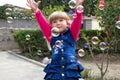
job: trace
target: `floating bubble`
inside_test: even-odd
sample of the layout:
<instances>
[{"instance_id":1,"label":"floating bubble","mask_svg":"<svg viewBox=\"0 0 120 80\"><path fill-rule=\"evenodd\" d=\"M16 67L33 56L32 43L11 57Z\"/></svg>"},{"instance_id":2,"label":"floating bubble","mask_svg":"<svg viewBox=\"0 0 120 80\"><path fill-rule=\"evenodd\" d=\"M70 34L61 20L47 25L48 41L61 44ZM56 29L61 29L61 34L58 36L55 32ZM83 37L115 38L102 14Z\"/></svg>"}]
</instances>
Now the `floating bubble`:
<instances>
[{"instance_id":1,"label":"floating bubble","mask_svg":"<svg viewBox=\"0 0 120 80\"><path fill-rule=\"evenodd\" d=\"M120 20L118 20L115 25L117 29L120 29Z\"/></svg>"},{"instance_id":2,"label":"floating bubble","mask_svg":"<svg viewBox=\"0 0 120 80\"><path fill-rule=\"evenodd\" d=\"M99 47L103 52L106 48L106 43L104 42L101 42L99 45Z\"/></svg>"},{"instance_id":3,"label":"floating bubble","mask_svg":"<svg viewBox=\"0 0 120 80\"><path fill-rule=\"evenodd\" d=\"M7 20L8 23L12 23L13 22L13 18L12 17L8 17Z\"/></svg>"},{"instance_id":4,"label":"floating bubble","mask_svg":"<svg viewBox=\"0 0 120 80\"><path fill-rule=\"evenodd\" d=\"M44 57L46 58L43 58L42 63L44 64L48 64L50 59L48 57Z\"/></svg>"},{"instance_id":5,"label":"floating bubble","mask_svg":"<svg viewBox=\"0 0 120 80\"><path fill-rule=\"evenodd\" d=\"M78 55L81 57L83 57L85 55L85 51L83 49L79 49L78 51Z\"/></svg>"},{"instance_id":6,"label":"floating bubble","mask_svg":"<svg viewBox=\"0 0 120 80\"><path fill-rule=\"evenodd\" d=\"M105 9L104 8L104 5L100 5L99 8L101 10Z\"/></svg>"},{"instance_id":7,"label":"floating bubble","mask_svg":"<svg viewBox=\"0 0 120 80\"><path fill-rule=\"evenodd\" d=\"M37 55L42 55L42 54L41 50L38 50L37 53Z\"/></svg>"},{"instance_id":8,"label":"floating bubble","mask_svg":"<svg viewBox=\"0 0 120 80\"><path fill-rule=\"evenodd\" d=\"M11 15L12 11L12 9L10 8L6 8L5 13L7 15Z\"/></svg>"},{"instance_id":9,"label":"floating bubble","mask_svg":"<svg viewBox=\"0 0 120 80\"><path fill-rule=\"evenodd\" d=\"M74 13L73 9L72 11L71 9L68 13L71 15L75 14Z\"/></svg>"},{"instance_id":10,"label":"floating bubble","mask_svg":"<svg viewBox=\"0 0 120 80\"><path fill-rule=\"evenodd\" d=\"M58 28L57 27L53 27L51 31L52 31L52 36L55 37L59 36L60 33Z\"/></svg>"},{"instance_id":11,"label":"floating bubble","mask_svg":"<svg viewBox=\"0 0 120 80\"><path fill-rule=\"evenodd\" d=\"M89 47L89 43L85 43L84 46L84 48L88 49Z\"/></svg>"},{"instance_id":12,"label":"floating bubble","mask_svg":"<svg viewBox=\"0 0 120 80\"><path fill-rule=\"evenodd\" d=\"M63 3L67 2L65 1L67 0L62 0Z\"/></svg>"},{"instance_id":13,"label":"floating bubble","mask_svg":"<svg viewBox=\"0 0 120 80\"><path fill-rule=\"evenodd\" d=\"M96 18L100 21L102 21L102 17L100 17Z\"/></svg>"},{"instance_id":14,"label":"floating bubble","mask_svg":"<svg viewBox=\"0 0 120 80\"><path fill-rule=\"evenodd\" d=\"M30 40L30 35L28 35L30 34L26 35L26 40Z\"/></svg>"},{"instance_id":15,"label":"floating bubble","mask_svg":"<svg viewBox=\"0 0 120 80\"><path fill-rule=\"evenodd\" d=\"M104 9L104 0L101 0L99 5L99 9L102 10Z\"/></svg>"},{"instance_id":16,"label":"floating bubble","mask_svg":"<svg viewBox=\"0 0 120 80\"><path fill-rule=\"evenodd\" d=\"M99 40L97 36L94 36L94 38L93 36L91 40L94 45L98 44Z\"/></svg>"},{"instance_id":17,"label":"floating bubble","mask_svg":"<svg viewBox=\"0 0 120 80\"><path fill-rule=\"evenodd\" d=\"M68 4L71 9L74 9L76 6L76 0L70 0Z\"/></svg>"}]
</instances>

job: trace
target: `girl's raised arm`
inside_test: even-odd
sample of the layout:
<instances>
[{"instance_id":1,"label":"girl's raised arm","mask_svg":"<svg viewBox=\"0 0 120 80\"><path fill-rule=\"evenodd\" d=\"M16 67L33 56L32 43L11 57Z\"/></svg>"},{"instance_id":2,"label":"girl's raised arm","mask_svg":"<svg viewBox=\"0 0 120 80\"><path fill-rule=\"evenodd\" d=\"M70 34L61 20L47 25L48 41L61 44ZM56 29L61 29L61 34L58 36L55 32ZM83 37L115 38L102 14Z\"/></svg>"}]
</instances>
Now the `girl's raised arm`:
<instances>
[{"instance_id":1,"label":"girl's raised arm","mask_svg":"<svg viewBox=\"0 0 120 80\"><path fill-rule=\"evenodd\" d=\"M40 27L40 29L41 29L43 34L46 38L49 43L51 40L50 36L51 38L51 28L49 24L45 18L42 13L39 9L38 7L40 2L41 1L36 2L33 0L27 0L27 6L31 8L34 12L35 13L33 13L36 18L37 21Z\"/></svg>"},{"instance_id":2,"label":"girl's raised arm","mask_svg":"<svg viewBox=\"0 0 120 80\"><path fill-rule=\"evenodd\" d=\"M82 22L81 24L83 16L82 14L83 12L83 6L80 4L83 4L81 2L83 2L85 0L79 0L82 1L80 2L78 2L80 5L77 4L76 11L75 9L75 14L71 25L70 30L73 36L74 40L77 40L80 32L81 26ZM76 0L78 1L80 1L78 0Z\"/></svg>"}]
</instances>

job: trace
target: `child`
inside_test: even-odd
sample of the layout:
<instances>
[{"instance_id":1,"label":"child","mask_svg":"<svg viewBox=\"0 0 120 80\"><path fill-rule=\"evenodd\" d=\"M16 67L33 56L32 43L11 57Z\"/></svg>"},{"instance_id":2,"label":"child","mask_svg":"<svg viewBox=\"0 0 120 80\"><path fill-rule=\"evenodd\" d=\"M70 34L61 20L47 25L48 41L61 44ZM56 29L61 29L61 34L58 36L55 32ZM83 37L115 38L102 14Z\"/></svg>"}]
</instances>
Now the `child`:
<instances>
[{"instance_id":1,"label":"child","mask_svg":"<svg viewBox=\"0 0 120 80\"><path fill-rule=\"evenodd\" d=\"M68 16L65 12L60 11L56 11L52 13L49 17L48 22L47 21L44 17L40 10L39 11L38 6L40 2L41 1L36 2L33 0L27 0L28 3L27 4L34 12L34 14L38 23L40 26L41 30L46 38L46 40L50 43L52 50L52 59L50 63L45 67L44 71L46 72L46 76L43 78L46 80L79 80L77 79L82 78L82 75L79 73L84 69L82 65L77 61L75 49L76 49L75 45L78 37L81 25L82 18L82 14L83 10L82 11L81 6L77 5L75 13L77 15L75 15L71 24L70 26L69 20L70 20ZM60 34L57 36L52 36L52 31L51 33L52 28L58 28ZM78 1L80 0L76 0Z\"/></svg>"}]
</instances>

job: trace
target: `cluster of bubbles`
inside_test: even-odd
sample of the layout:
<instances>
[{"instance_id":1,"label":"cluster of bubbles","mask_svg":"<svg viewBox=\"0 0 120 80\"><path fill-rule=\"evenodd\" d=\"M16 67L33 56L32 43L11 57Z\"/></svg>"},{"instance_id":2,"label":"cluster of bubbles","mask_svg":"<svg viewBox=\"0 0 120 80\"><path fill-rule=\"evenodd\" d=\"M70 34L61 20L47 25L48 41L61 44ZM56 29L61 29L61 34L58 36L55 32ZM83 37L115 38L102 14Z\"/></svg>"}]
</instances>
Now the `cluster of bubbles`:
<instances>
[{"instance_id":1,"label":"cluster of bubbles","mask_svg":"<svg viewBox=\"0 0 120 80\"><path fill-rule=\"evenodd\" d=\"M100 0L99 7L100 10L103 10L104 8L104 4L105 4L104 0ZM119 13L118 20L115 24L116 28L119 29L120 29L120 15Z\"/></svg>"},{"instance_id":2,"label":"cluster of bubbles","mask_svg":"<svg viewBox=\"0 0 120 80\"><path fill-rule=\"evenodd\" d=\"M93 36L95 37L92 37L91 42L95 45L96 45L99 43L99 45L100 50L104 51L107 47L106 43L104 42L100 42L100 44L99 41L100 41L98 37L97 36Z\"/></svg>"},{"instance_id":3,"label":"cluster of bubbles","mask_svg":"<svg viewBox=\"0 0 120 80\"><path fill-rule=\"evenodd\" d=\"M101 50L103 51L107 49L107 44L104 42L100 42L99 38L97 36L93 36L91 39L92 44L94 45L98 45L99 44L100 51ZM78 52L77 52L79 57L84 57L85 56L85 52L84 49L79 49ZM85 43L84 46L85 49L89 49L89 43Z\"/></svg>"},{"instance_id":4,"label":"cluster of bubbles","mask_svg":"<svg viewBox=\"0 0 120 80\"><path fill-rule=\"evenodd\" d=\"M13 21L13 17L11 16L12 14L12 9L11 8L7 8L5 9L5 13L7 16L7 21L8 23L12 23Z\"/></svg>"}]
</instances>

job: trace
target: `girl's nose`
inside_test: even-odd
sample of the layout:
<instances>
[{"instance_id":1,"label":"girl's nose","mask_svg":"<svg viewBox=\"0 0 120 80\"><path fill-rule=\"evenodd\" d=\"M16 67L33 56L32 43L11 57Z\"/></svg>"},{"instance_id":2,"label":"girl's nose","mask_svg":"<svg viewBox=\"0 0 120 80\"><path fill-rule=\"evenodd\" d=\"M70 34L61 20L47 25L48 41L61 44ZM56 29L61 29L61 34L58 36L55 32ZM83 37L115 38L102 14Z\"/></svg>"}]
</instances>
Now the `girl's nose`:
<instances>
[{"instance_id":1,"label":"girl's nose","mask_svg":"<svg viewBox=\"0 0 120 80\"><path fill-rule=\"evenodd\" d=\"M57 20L57 24L60 24L59 20L58 22Z\"/></svg>"}]
</instances>

